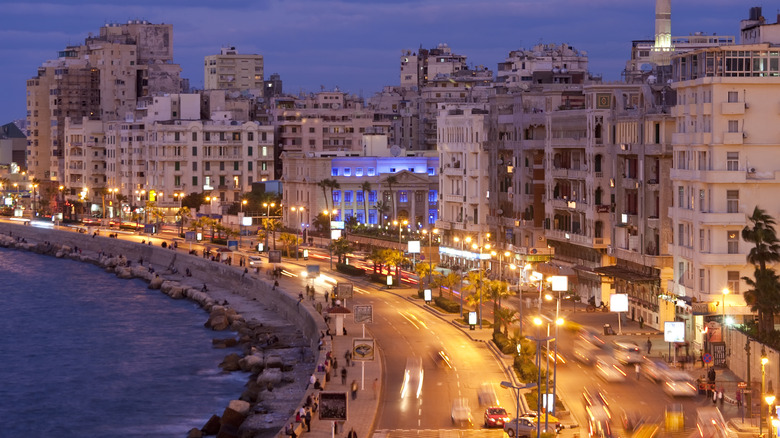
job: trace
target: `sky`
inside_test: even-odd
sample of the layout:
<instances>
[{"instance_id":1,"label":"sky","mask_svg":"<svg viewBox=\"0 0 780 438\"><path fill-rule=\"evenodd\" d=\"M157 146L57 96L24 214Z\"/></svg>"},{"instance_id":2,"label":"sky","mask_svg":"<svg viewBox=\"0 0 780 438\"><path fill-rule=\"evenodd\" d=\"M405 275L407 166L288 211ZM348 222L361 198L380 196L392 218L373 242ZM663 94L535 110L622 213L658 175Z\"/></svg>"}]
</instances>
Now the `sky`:
<instances>
[{"instance_id":1,"label":"sky","mask_svg":"<svg viewBox=\"0 0 780 438\"><path fill-rule=\"evenodd\" d=\"M435 48L439 43L447 43L455 54L465 55L470 66L485 66L494 72L511 50L528 49L539 43L567 44L588 54L590 73L603 75L604 80L618 80L630 54L631 40L653 39L655 0L252 0L136 0L128 1L64 0L19 2L0 0L0 125L26 116L26 81L35 75L38 67L68 45L76 45L108 23L123 23L136 19L173 24L175 63L182 65L182 73L194 88L203 88L203 57L219 53L221 47L235 46L239 53L263 55L265 78L275 72L281 76L285 93L313 92L334 89L369 97L387 85L399 85L401 51ZM751 6L761 6L768 23L774 23L780 2L770 5L743 0L672 0L672 36L684 36L697 32L738 37L739 21L747 18Z\"/></svg>"}]
</instances>

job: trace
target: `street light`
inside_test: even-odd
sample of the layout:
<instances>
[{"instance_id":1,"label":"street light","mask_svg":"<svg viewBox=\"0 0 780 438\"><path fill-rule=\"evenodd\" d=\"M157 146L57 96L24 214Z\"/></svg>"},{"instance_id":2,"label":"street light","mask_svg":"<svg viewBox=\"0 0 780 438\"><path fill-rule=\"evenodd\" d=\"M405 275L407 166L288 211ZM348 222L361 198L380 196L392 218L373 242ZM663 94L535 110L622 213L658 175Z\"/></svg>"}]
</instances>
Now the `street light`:
<instances>
[{"instance_id":1,"label":"street light","mask_svg":"<svg viewBox=\"0 0 780 438\"><path fill-rule=\"evenodd\" d=\"M518 302L518 311L519 331L519 335L522 339L522 328L523 324L522 307L522 301L521 282L522 270L520 270L518 266L514 264L510 264L510 270L517 270L518 276L517 284L518 296L519 297Z\"/></svg>"},{"instance_id":2,"label":"street light","mask_svg":"<svg viewBox=\"0 0 780 438\"><path fill-rule=\"evenodd\" d=\"M399 232L399 246L402 242L402 235L401 237L402 230L402 226L406 226L408 224L408 220L398 221L400 220L394 220L393 223L394 225L398 226Z\"/></svg>"},{"instance_id":3,"label":"street light","mask_svg":"<svg viewBox=\"0 0 780 438\"><path fill-rule=\"evenodd\" d=\"M766 351L762 346L761 357L761 394L762 398L765 398L765 366L769 361L766 355ZM759 416L759 435L763 437L762 427L763 429L763 421L761 420L762 414L760 411ZM772 397L772 401L774 401L774 397ZM770 412L771 415L771 409Z\"/></svg>"},{"instance_id":4,"label":"street light","mask_svg":"<svg viewBox=\"0 0 780 438\"><path fill-rule=\"evenodd\" d=\"M479 326L481 330L483 328L482 323L483 316L482 295L482 252L483 246L481 246L476 243L472 244L472 249L479 251L479 255L477 267L479 274L478 292L479 304ZM489 251L491 247L490 244L485 244L484 248Z\"/></svg>"},{"instance_id":5,"label":"street light","mask_svg":"<svg viewBox=\"0 0 780 438\"><path fill-rule=\"evenodd\" d=\"M772 389L771 381L770 381L766 395L763 397L766 402L768 411L767 414L767 420L768 426L770 430L769 431L770 437L772 430L772 408L776 398L774 393Z\"/></svg>"},{"instance_id":6,"label":"street light","mask_svg":"<svg viewBox=\"0 0 780 438\"><path fill-rule=\"evenodd\" d=\"M294 206L289 209L294 212L298 211L298 227L300 231L301 229L301 214L304 210L305 208L303 206L297 207ZM296 233L296 260L300 259L299 258L299 242L298 233Z\"/></svg>"},{"instance_id":7,"label":"street light","mask_svg":"<svg viewBox=\"0 0 780 438\"><path fill-rule=\"evenodd\" d=\"M536 385L535 383L529 383L522 386L516 386L511 383L507 381L500 382L500 386L505 389L514 389L516 397L516 407L515 430L516 432L519 431L520 407L520 390L525 389L532 387Z\"/></svg>"},{"instance_id":8,"label":"street light","mask_svg":"<svg viewBox=\"0 0 780 438\"><path fill-rule=\"evenodd\" d=\"M275 207L275 203L263 203L263 206L266 207L266 220L265 227L266 231L265 236L265 243L266 251L270 249L269 247L268 249L268 234L270 222L270 208ZM275 237L274 239L274 245L275 243Z\"/></svg>"},{"instance_id":9,"label":"street light","mask_svg":"<svg viewBox=\"0 0 780 438\"><path fill-rule=\"evenodd\" d=\"M178 201L179 203L179 209L178 213L179 217L179 233L180 237L183 232L183 211L182 213L183 205L183 197L185 196L183 192L174 192L173 195Z\"/></svg>"},{"instance_id":10,"label":"street light","mask_svg":"<svg viewBox=\"0 0 780 438\"><path fill-rule=\"evenodd\" d=\"M427 234L428 235L429 245L429 250L432 246L432 239L433 235L438 233L438 229L434 228L429 233L427 229L422 230L423 234ZM429 265L428 282L429 286L431 282L432 266L432 256L433 255L429 254Z\"/></svg>"},{"instance_id":11,"label":"street light","mask_svg":"<svg viewBox=\"0 0 780 438\"><path fill-rule=\"evenodd\" d=\"M329 234L328 239L330 243L328 244L329 254L329 259L330 269L333 270L332 263L332 216L337 214L338 210L334 209L331 211L327 210L323 210L323 215L327 215L328 219L329 229Z\"/></svg>"}]
</instances>

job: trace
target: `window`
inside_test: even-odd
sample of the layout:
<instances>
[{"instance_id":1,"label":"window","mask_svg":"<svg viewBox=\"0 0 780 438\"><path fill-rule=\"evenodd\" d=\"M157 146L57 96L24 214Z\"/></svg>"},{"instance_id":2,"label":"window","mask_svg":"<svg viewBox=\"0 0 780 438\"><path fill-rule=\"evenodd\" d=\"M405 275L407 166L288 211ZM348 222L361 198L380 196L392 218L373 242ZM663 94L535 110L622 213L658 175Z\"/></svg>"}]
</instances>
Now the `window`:
<instances>
[{"instance_id":1,"label":"window","mask_svg":"<svg viewBox=\"0 0 780 438\"><path fill-rule=\"evenodd\" d=\"M375 168L371 167L370 166L367 170L367 175L370 176L375 176Z\"/></svg>"},{"instance_id":2,"label":"window","mask_svg":"<svg viewBox=\"0 0 780 438\"><path fill-rule=\"evenodd\" d=\"M355 176L358 177L362 177L363 175L363 168L361 167L357 167L355 171Z\"/></svg>"},{"instance_id":3,"label":"window","mask_svg":"<svg viewBox=\"0 0 780 438\"><path fill-rule=\"evenodd\" d=\"M685 194L684 187L682 186L678 186L678 208L682 208L684 206L685 198Z\"/></svg>"},{"instance_id":4,"label":"window","mask_svg":"<svg viewBox=\"0 0 780 438\"><path fill-rule=\"evenodd\" d=\"M175 176L174 177L174 185L177 187L181 186L181 176L177 176L179 175Z\"/></svg>"},{"instance_id":5,"label":"window","mask_svg":"<svg viewBox=\"0 0 780 438\"><path fill-rule=\"evenodd\" d=\"M728 102L731 103L735 103L739 101L738 98L738 92L736 91L729 91L728 94Z\"/></svg>"},{"instance_id":6,"label":"window","mask_svg":"<svg viewBox=\"0 0 780 438\"><path fill-rule=\"evenodd\" d=\"M739 271L727 271L727 286L731 294L739 294L740 292L739 288L740 282L740 275Z\"/></svg>"},{"instance_id":7,"label":"window","mask_svg":"<svg viewBox=\"0 0 780 438\"><path fill-rule=\"evenodd\" d=\"M430 209L429 211L428 218L428 225L435 224L438 217L438 210L434 209Z\"/></svg>"},{"instance_id":8,"label":"window","mask_svg":"<svg viewBox=\"0 0 780 438\"><path fill-rule=\"evenodd\" d=\"M192 148L192 156L194 157L198 155L197 152L197 148L198 147L194 146Z\"/></svg>"},{"instance_id":9,"label":"window","mask_svg":"<svg viewBox=\"0 0 780 438\"><path fill-rule=\"evenodd\" d=\"M406 191L399 191L399 202L405 203L408 202L408 192Z\"/></svg>"},{"instance_id":10,"label":"window","mask_svg":"<svg viewBox=\"0 0 780 438\"><path fill-rule=\"evenodd\" d=\"M334 190L333 192L332 199L333 203L340 203L341 196L341 192L338 190Z\"/></svg>"},{"instance_id":11,"label":"window","mask_svg":"<svg viewBox=\"0 0 780 438\"><path fill-rule=\"evenodd\" d=\"M179 140L180 142L180 132L174 132L174 141L178 142Z\"/></svg>"},{"instance_id":12,"label":"window","mask_svg":"<svg viewBox=\"0 0 780 438\"><path fill-rule=\"evenodd\" d=\"M339 176L339 173L338 168L334 167L331 170L331 176Z\"/></svg>"},{"instance_id":13,"label":"window","mask_svg":"<svg viewBox=\"0 0 780 438\"><path fill-rule=\"evenodd\" d=\"M364 213L363 211L357 211L355 215L357 223L365 224Z\"/></svg>"},{"instance_id":14,"label":"window","mask_svg":"<svg viewBox=\"0 0 780 438\"><path fill-rule=\"evenodd\" d=\"M175 171L179 171L181 170L180 167L180 162L178 161L177 160L174 164Z\"/></svg>"},{"instance_id":15,"label":"window","mask_svg":"<svg viewBox=\"0 0 780 438\"><path fill-rule=\"evenodd\" d=\"M250 141L254 141L254 133L252 132L248 132L247 135L247 140Z\"/></svg>"},{"instance_id":16,"label":"window","mask_svg":"<svg viewBox=\"0 0 780 438\"><path fill-rule=\"evenodd\" d=\"M699 291L703 292L706 290L705 283L705 270L703 269L699 269Z\"/></svg>"},{"instance_id":17,"label":"window","mask_svg":"<svg viewBox=\"0 0 780 438\"><path fill-rule=\"evenodd\" d=\"M389 169L390 173L396 173L396 168L392 167Z\"/></svg>"},{"instance_id":18,"label":"window","mask_svg":"<svg viewBox=\"0 0 780 438\"><path fill-rule=\"evenodd\" d=\"M357 191L355 192L356 198L356 202L361 204L364 203L364 192L362 191Z\"/></svg>"},{"instance_id":19,"label":"window","mask_svg":"<svg viewBox=\"0 0 780 438\"><path fill-rule=\"evenodd\" d=\"M739 169L739 152L727 152L727 170L730 171L738 171Z\"/></svg>"},{"instance_id":20,"label":"window","mask_svg":"<svg viewBox=\"0 0 780 438\"><path fill-rule=\"evenodd\" d=\"M193 176L192 179L192 183L193 187L197 187L198 185L198 178L197 176Z\"/></svg>"},{"instance_id":21,"label":"window","mask_svg":"<svg viewBox=\"0 0 780 438\"><path fill-rule=\"evenodd\" d=\"M702 252L706 251L705 250L705 230L700 228L699 233L699 250Z\"/></svg>"},{"instance_id":22,"label":"window","mask_svg":"<svg viewBox=\"0 0 780 438\"><path fill-rule=\"evenodd\" d=\"M739 190L727 190L726 196L727 200L727 213L739 213Z\"/></svg>"},{"instance_id":23,"label":"window","mask_svg":"<svg viewBox=\"0 0 780 438\"><path fill-rule=\"evenodd\" d=\"M739 132L739 124L738 120L729 120L728 123L728 132L730 133L734 133Z\"/></svg>"},{"instance_id":24,"label":"window","mask_svg":"<svg viewBox=\"0 0 780 438\"><path fill-rule=\"evenodd\" d=\"M263 146L262 149L262 156L264 157L268 156L268 148L267 146Z\"/></svg>"},{"instance_id":25,"label":"window","mask_svg":"<svg viewBox=\"0 0 780 438\"><path fill-rule=\"evenodd\" d=\"M429 203L433 203L437 202L437 191L435 190L430 190L428 196L428 201Z\"/></svg>"},{"instance_id":26,"label":"window","mask_svg":"<svg viewBox=\"0 0 780 438\"><path fill-rule=\"evenodd\" d=\"M377 192L376 190L373 190L369 191L369 202L371 203L375 203L377 198Z\"/></svg>"},{"instance_id":27,"label":"window","mask_svg":"<svg viewBox=\"0 0 780 438\"><path fill-rule=\"evenodd\" d=\"M376 210L369 210L368 221L369 224L377 224L377 214Z\"/></svg>"},{"instance_id":28,"label":"window","mask_svg":"<svg viewBox=\"0 0 780 438\"><path fill-rule=\"evenodd\" d=\"M197 167L198 163L197 161L193 161L192 164L192 171L196 171L198 170Z\"/></svg>"},{"instance_id":29,"label":"window","mask_svg":"<svg viewBox=\"0 0 780 438\"><path fill-rule=\"evenodd\" d=\"M705 209L705 191L703 190L699 190L699 211L703 212L707 211Z\"/></svg>"},{"instance_id":30,"label":"window","mask_svg":"<svg viewBox=\"0 0 780 438\"><path fill-rule=\"evenodd\" d=\"M254 162L250 161L246 164L248 164L248 169L246 170L251 171L253 170L253 163Z\"/></svg>"},{"instance_id":31,"label":"window","mask_svg":"<svg viewBox=\"0 0 780 438\"><path fill-rule=\"evenodd\" d=\"M684 237L684 224L678 224L678 231L677 242L678 246L684 247L685 242Z\"/></svg>"},{"instance_id":32,"label":"window","mask_svg":"<svg viewBox=\"0 0 780 438\"><path fill-rule=\"evenodd\" d=\"M728 230L727 233L727 254L739 254L739 231Z\"/></svg>"},{"instance_id":33,"label":"window","mask_svg":"<svg viewBox=\"0 0 780 438\"><path fill-rule=\"evenodd\" d=\"M352 193L354 193L350 190L348 191L344 191L344 202L348 204L351 204L352 202Z\"/></svg>"},{"instance_id":34,"label":"window","mask_svg":"<svg viewBox=\"0 0 780 438\"><path fill-rule=\"evenodd\" d=\"M220 161L219 164L219 169L220 171L224 171L225 169L225 163L224 161Z\"/></svg>"},{"instance_id":35,"label":"window","mask_svg":"<svg viewBox=\"0 0 780 438\"><path fill-rule=\"evenodd\" d=\"M239 161L235 161L234 164L234 169L232 170L237 171L238 171L240 167L240 163Z\"/></svg>"},{"instance_id":36,"label":"window","mask_svg":"<svg viewBox=\"0 0 780 438\"><path fill-rule=\"evenodd\" d=\"M210 171L210 162L206 161L204 164L204 170L206 171Z\"/></svg>"},{"instance_id":37,"label":"window","mask_svg":"<svg viewBox=\"0 0 780 438\"><path fill-rule=\"evenodd\" d=\"M205 134L204 132L204 140L206 141L210 141L210 132L206 132Z\"/></svg>"},{"instance_id":38,"label":"window","mask_svg":"<svg viewBox=\"0 0 780 438\"><path fill-rule=\"evenodd\" d=\"M343 176L351 176L351 168L347 167L343 169Z\"/></svg>"},{"instance_id":39,"label":"window","mask_svg":"<svg viewBox=\"0 0 780 438\"><path fill-rule=\"evenodd\" d=\"M248 147L247 156L253 156L253 147L251 146Z\"/></svg>"},{"instance_id":40,"label":"window","mask_svg":"<svg viewBox=\"0 0 780 438\"><path fill-rule=\"evenodd\" d=\"M192 141L197 141L197 134L198 133L194 132L192 134Z\"/></svg>"}]
</instances>

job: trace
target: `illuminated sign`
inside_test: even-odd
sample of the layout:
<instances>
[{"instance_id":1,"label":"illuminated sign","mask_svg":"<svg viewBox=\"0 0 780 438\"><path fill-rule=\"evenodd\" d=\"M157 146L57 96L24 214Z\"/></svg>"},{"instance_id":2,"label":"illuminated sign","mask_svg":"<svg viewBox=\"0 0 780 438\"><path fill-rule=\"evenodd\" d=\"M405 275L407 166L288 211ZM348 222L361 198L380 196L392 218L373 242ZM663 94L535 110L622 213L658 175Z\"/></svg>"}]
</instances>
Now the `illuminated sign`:
<instances>
[{"instance_id":1,"label":"illuminated sign","mask_svg":"<svg viewBox=\"0 0 780 438\"><path fill-rule=\"evenodd\" d=\"M628 294L611 294L610 297L610 312L628 312Z\"/></svg>"},{"instance_id":2,"label":"illuminated sign","mask_svg":"<svg viewBox=\"0 0 780 438\"><path fill-rule=\"evenodd\" d=\"M664 321L664 342L685 342L685 322L679 321Z\"/></svg>"}]
</instances>

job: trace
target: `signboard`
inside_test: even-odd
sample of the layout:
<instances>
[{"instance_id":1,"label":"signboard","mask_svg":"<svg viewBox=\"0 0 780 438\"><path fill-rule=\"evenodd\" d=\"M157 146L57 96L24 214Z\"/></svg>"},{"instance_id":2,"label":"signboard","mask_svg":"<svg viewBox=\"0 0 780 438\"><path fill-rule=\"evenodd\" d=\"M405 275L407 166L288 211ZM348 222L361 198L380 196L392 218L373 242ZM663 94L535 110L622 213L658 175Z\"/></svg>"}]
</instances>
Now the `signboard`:
<instances>
[{"instance_id":1,"label":"signboard","mask_svg":"<svg viewBox=\"0 0 780 438\"><path fill-rule=\"evenodd\" d=\"M424 301L429 302L433 301L432 300L432 293L431 289L425 289L424 292Z\"/></svg>"},{"instance_id":2,"label":"signboard","mask_svg":"<svg viewBox=\"0 0 780 438\"><path fill-rule=\"evenodd\" d=\"M238 241L236 240L229 240L228 239L227 244L228 249L235 250L239 249L238 248Z\"/></svg>"},{"instance_id":3,"label":"signboard","mask_svg":"<svg viewBox=\"0 0 780 438\"><path fill-rule=\"evenodd\" d=\"M628 294L611 294L610 297L610 312L628 312Z\"/></svg>"},{"instance_id":4,"label":"signboard","mask_svg":"<svg viewBox=\"0 0 780 438\"><path fill-rule=\"evenodd\" d=\"M352 360L357 361L373 361L375 357L375 351L374 340L369 338L354 338L353 341L352 352L353 350L353 356Z\"/></svg>"},{"instance_id":5,"label":"signboard","mask_svg":"<svg viewBox=\"0 0 780 438\"><path fill-rule=\"evenodd\" d=\"M477 318L477 312L475 311L470 311L468 314L468 324L472 326L476 325L478 323Z\"/></svg>"},{"instance_id":6,"label":"signboard","mask_svg":"<svg viewBox=\"0 0 780 438\"><path fill-rule=\"evenodd\" d=\"M421 252L421 248L420 241L408 241L408 245L407 252L411 254L418 254Z\"/></svg>"},{"instance_id":7,"label":"signboard","mask_svg":"<svg viewBox=\"0 0 780 438\"><path fill-rule=\"evenodd\" d=\"M244 226L252 226L253 220L254 219L250 216L245 216L241 218L241 225Z\"/></svg>"},{"instance_id":8,"label":"signboard","mask_svg":"<svg viewBox=\"0 0 780 438\"><path fill-rule=\"evenodd\" d=\"M269 250L268 253L269 263L281 263L281 251L279 250Z\"/></svg>"},{"instance_id":9,"label":"signboard","mask_svg":"<svg viewBox=\"0 0 780 438\"><path fill-rule=\"evenodd\" d=\"M345 222L343 221L333 221L333 219L330 223L330 226L331 230L343 230L345 227Z\"/></svg>"},{"instance_id":10,"label":"signboard","mask_svg":"<svg viewBox=\"0 0 780 438\"><path fill-rule=\"evenodd\" d=\"M203 234L201 232L197 232L197 241L202 241L203 239Z\"/></svg>"},{"instance_id":11,"label":"signboard","mask_svg":"<svg viewBox=\"0 0 780 438\"><path fill-rule=\"evenodd\" d=\"M353 305L353 314L354 322L359 324L372 323L373 321L373 309L372 305Z\"/></svg>"},{"instance_id":12,"label":"signboard","mask_svg":"<svg viewBox=\"0 0 780 438\"><path fill-rule=\"evenodd\" d=\"M391 286L393 284L393 280L392 275L387 275L387 277L386 282L387 286Z\"/></svg>"},{"instance_id":13,"label":"signboard","mask_svg":"<svg viewBox=\"0 0 780 438\"><path fill-rule=\"evenodd\" d=\"M726 347L724 342L710 342L711 351L713 358L713 362L715 366L726 366Z\"/></svg>"},{"instance_id":14,"label":"signboard","mask_svg":"<svg viewBox=\"0 0 780 438\"><path fill-rule=\"evenodd\" d=\"M710 353L706 353L702 355L702 361L707 364L711 363L713 360L713 358L711 354Z\"/></svg>"},{"instance_id":15,"label":"signboard","mask_svg":"<svg viewBox=\"0 0 780 438\"><path fill-rule=\"evenodd\" d=\"M334 298L340 299L353 298L353 284L345 282L338 282L336 285L336 295Z\"/></svg>"},{"instance_id":16,"label":"signboard","mask_svg":"<svg viewBox=\"0 0 780 438\"><path fill-rule=\"evenodd\" d=\"M665 321L664 324L664 342L685 342L685 322L679 321Z\"/></svg>"},{"instance_id":17,"label":"signboard","mask_svg":"<svg viewBox=\"0 0 780 438\"><path fill-rule=\"evenodd\" d=\"M336 240L340 239L342 234L342 230L331 230L331 240Z\"/></svg>"},{"instance_id":18,"label":"signboard","mask_svg":"<svg viewBox=\"0 0 780 438\"><path fill-rule=\"evenodd\" d=\"M568 277L564 276L551 276L551 282L552 290L557 292L560 291L564 292L568 290Z\"/></svg>"},{"instance_id":19,"label":"signboard","mask_svg":"<svg viewBox=\"0 0 780 438\"><path fill-rule=\"evenodd\" d=\"M187 231L183 234L185 234L185 241L190 242L196 241L197 239L197 233L194 231Z\"/></svg>"},{"instance_id":20,"label":"signboard","mask_svg":"<svg viewBox=\"0 0 780 438\"><path fill-rule=\"evenodd\" d=\"M320 266L318 265L307 265L307 274L309 278L315 278L319 276L320 274Z\"/></svg>"},{"instance_id":21,"label":"signboard","mask_svg":"<svg viewBox=\"0 0 780 438\"><path fill-rule=\"evenodd\" d=\"M320 401L319 410L319 420L347 421L347 392L320 392L319 397Z\"/></svg>"},{"instance_id":22,"label":"signboard","mask_svg":"<svg viewBox=\"0 0 780 438\"><path fill-rule=\"evenodd\" d=\"M545 393L547 394L543 394L543 406L547 411L548 412L552 413L554 410L554 394L552 393Z\"/></svg>"}]
</instances>

